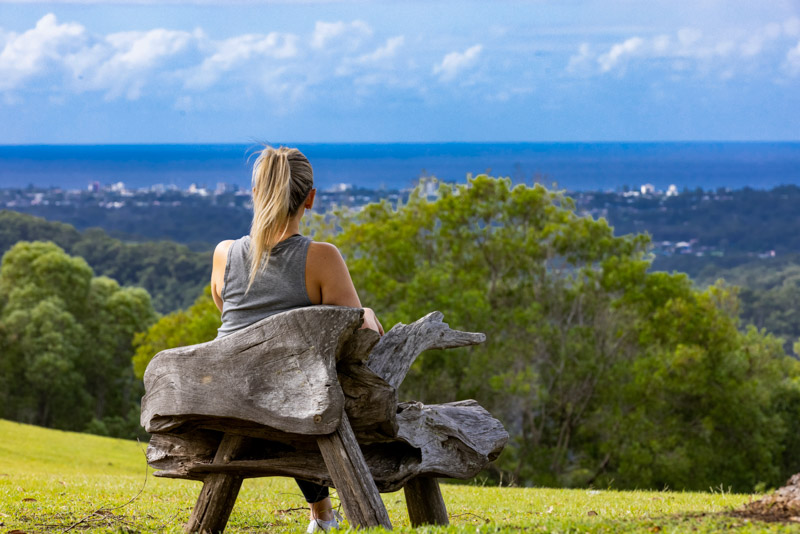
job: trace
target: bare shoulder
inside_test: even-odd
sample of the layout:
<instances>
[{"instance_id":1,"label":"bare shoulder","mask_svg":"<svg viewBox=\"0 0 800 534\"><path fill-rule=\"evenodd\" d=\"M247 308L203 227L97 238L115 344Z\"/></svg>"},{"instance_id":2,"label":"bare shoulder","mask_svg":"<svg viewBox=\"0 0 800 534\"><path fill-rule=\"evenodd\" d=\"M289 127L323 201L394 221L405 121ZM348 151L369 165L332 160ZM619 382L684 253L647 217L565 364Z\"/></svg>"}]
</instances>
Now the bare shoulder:
<instances>
[{"instance_id":1,"label":"bare shoulder","mask_svg":"<svg viewBox=\"0 0 800 534\"><path fill-rule=\"evenodd\" d=\"M308 271L312 278L322 280L333 281L341 277L343 272L348 271L345 262L339 250L335 245L325 242L311 242L309 247L306 266Z\"/></svg>"},{"instance_id":2,"label":"bare shoulder","mask_svg":"<svg viewBox=\"0 0 800 534\"><path fill-rule=\"evenodd\" d=\"M226 240L219 243L216 247L213 254L212 269L212 278L217 277L221 277L225 270L227 263L228 252L231 246L234 242L234 240ZM221 285L222 281L220 278L219 282Z\"/></svg>"},{"instance_id":3,"label":"bare shoulder","mask_svg":"<svg viewBox=\"0 0 800 534\"><path fill-rule=\"evenodd\" d=\"M341 258L341 254L336 246L327 242L320 242L312 241L309 246L309 254L314 256L322 261L337 258Z\"/></svg>"},{"instance_id":4,"label":"bare shoulder","mask_svg":"<svg viewBox=\"0 0 800 534\"><path fill-rule=\"evenodd\" d=\"M220 256L227 258L227 254L231 246L234 242L234 240L224 240L219 243L216 247L214 251L214 255L215 259Z\"/></svg>"}]
</instances>

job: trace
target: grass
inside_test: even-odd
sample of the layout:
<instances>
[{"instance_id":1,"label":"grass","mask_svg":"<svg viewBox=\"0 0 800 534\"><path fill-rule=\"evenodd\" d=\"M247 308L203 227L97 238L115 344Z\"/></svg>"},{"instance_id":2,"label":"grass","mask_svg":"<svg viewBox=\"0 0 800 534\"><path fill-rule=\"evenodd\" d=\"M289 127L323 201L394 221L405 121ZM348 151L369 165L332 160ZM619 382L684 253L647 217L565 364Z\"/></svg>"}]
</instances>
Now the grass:
<instances>
[{"instance_id":1,"label":"grass","mask_svg":"<svg viewBox=\"0 0 800 534\"><path fill-rule=\"evenodd\" d=\"M187 520L201 487L199 483L146 476L143 446L134 442L52 430L0 420L0 534L11 532L182 532L182 524ZM701 493L481 487L443 484L442 490L451 518L451 527L410 528L403 492L382 495L396 531L405 532L569 532L659 532L800 532L800 524L766 523L739 518L728 513L756 496L717 492ZM304 499L292 480L280 478L246 480L225 532L304 532L307 522Z\"/></svg>"}]
</instances>

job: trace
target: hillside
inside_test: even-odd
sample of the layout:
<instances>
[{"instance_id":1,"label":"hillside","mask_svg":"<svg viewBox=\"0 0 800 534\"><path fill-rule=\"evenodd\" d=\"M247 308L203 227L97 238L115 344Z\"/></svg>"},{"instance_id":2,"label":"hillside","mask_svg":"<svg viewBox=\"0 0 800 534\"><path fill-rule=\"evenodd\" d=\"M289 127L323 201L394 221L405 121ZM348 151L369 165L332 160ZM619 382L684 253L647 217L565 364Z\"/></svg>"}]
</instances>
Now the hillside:
<instances>
[{"instance_id":1,"label":"hillside","mask_svg":"<svg viewBox=\"0 0 800 534\"><path fill-rule=\"evenodd\" d=\"M0 526L3 532L18 530L33 532L68 529L93 532L180 532L200 489L198 483L145 477L144 446L135 442L52 430L0 420ZM713 532L732 529L736 532L790 532L791 525L753 522L723 513L749 501L753 496L726 493L723 488L706 493L646 492L619 492L611 490L561 490L522 488L505 488L444 484L443 491L453 525L448 529L426 529L426 532L473 532L490 528L492 532L516 532L522 529L553 532L682 532L686 531ZM274 478L246 481L226 532L299 532L306 524L303 497L290 479ZM396 531L410 531L402 492L383 495Z\"/></svg>"}]
</instances>

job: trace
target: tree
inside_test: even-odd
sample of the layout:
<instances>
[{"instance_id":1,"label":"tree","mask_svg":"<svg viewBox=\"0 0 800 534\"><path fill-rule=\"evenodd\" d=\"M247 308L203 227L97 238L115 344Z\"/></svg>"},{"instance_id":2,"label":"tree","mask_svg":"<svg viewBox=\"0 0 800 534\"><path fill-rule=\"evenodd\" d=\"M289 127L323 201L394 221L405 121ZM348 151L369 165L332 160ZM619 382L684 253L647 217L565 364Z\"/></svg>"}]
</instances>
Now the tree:
<instances>
[{"instance_id":1,"label":"tree","mask_svg":"<svg viewBox=\"0 0 800 534\"><path fill-rule=\"evenodd\" d=\"M134 338L135 353L133 357L134 370L137 377L141 379L150 360L160 351L170 348L202 343L214 339L217 334L217 329L221 326L220 313L212 299L209 285L190 308L172 313L163 317L146 331L139 332Z\"/></svg>"},{"instance_id":2,"label":"tree","mask_svg":"<svg viewBox=\"0 0 800 534\"><path fill-rule=\"evenodd\" d=\"M649 272L648 239L640 235L615 236L606 221L579 216L570 198L542 187L511 186L510 181L479 176L462 185L441 184L432 199L417 189L405 205L394 207L385 202L314 223L310 228L319 236L336 242L346 257L363 302L377 309L387 323L412 320L434 309L442 310L454 328L487 332L487 343L470 351L423 354L404 384L403 396L434 403L473 395L503 419L513 438L498 464L504 475L523 484L580 485L613 481L621 487L664 487L703 489L722 482L741 490L752 490L756 483L776 484L785 473L773 467L786 446L787 427L777 408L776 383L794 392L797 363L786 358L776 340L758 331L738 332L737 296L722 286L699 293L685 275Z\"/></svg>"},{"instance_id":3,"label":"tree","mask_svg":"<svg viewBox=\"0 0 800 534\"><path fill-rule=\"evenodd\" d=\"M19 242L3 256L0 272L0 366L2 372L2 416L19 421L65 429L83 430L95 419L94 429L107 418L130 419L131 408L136 406L135 392L138 386L134 379L130 361L132 353L131 339L136 331L146 329L156 318L147 292L138 288L122 288L113 280L104 277L94 278L92 271L83 259L69 256L55 244L42 242ZM133 432L135 425L127 424L127 430Z\"/></svg>"},{"instance_id":4,"label":"tree","mask_svg":"<svg viewBox=\"0 0 800 534\"><path fill-rule=\"evenodd\" d=\"M28 240L52 241L70 254L82 257L96 273L112 278L122 284L142 287L152 294L154 307L164 313L190 305L200 294L209 277L211 252L194 252L184 245L165 241L160 242L128 243L112 238L99 228L90 228L81 233L68 225L10 211L0 210L0 255L19 241Z\"/></svg>"},{"instance_id":5,"label":"tree","mask_svg":"<svg viewBox=\"0 0 800 534\"><path fill-rule=\"evenodd\" d=\"M442 310L453 328L487 333L487 343L467 350L428 352L419 358L404 382L400 396L433 403L473 397L503 420L512 437L498 463L494 475L515 483L560 486L611 485L626 488L704 489L722 484L740 492L777 484L796 469L800 448L797 433L800 410L800 363L786 356L777 339L755 328L739 331L737 292L720 284L699 292L686 275L649 271L648 237L639 235L615 236L606 221L577 215L573 201L562 193L539 186L512 186L509 180L479 176L462 185L440 184L434 196L417 187L404 205L372 204L357 212L345 211L311 220L306 230L318 239L335 242L345 256L363 304L375 308L387 328L397 321L410 322L433 310ZM189 311L169 315L137 340L137 374L158 350L213 339L220 319L208 292Z\"/></svg>"}]
</instances>

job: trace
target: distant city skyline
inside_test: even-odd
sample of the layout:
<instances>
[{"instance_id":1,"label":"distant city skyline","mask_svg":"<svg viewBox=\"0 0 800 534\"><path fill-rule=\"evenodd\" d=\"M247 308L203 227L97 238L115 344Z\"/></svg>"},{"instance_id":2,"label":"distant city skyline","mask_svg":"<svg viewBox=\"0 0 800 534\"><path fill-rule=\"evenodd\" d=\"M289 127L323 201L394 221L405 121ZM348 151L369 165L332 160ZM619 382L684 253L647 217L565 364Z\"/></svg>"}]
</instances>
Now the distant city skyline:
<instances>
[{"instance_id":1,"label":"distant city skyline","mask_svg":"<svg viewBox=\"0 0 800 534\"><path fill-rule=\"evenodd\" d=\"M763 3L739 0L651 1L527 1L477 2L264 1L216 2L150 1L0 2L0 144L269 142L273 143L507 141L800 141L800 2L779 0Z\"/></svg>"}]
</instances>

